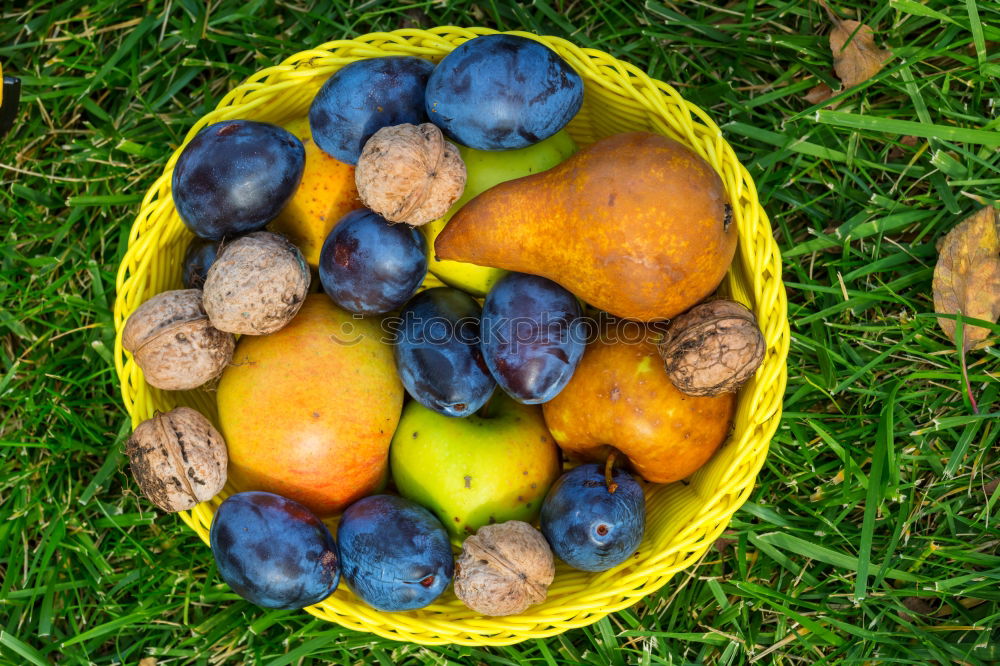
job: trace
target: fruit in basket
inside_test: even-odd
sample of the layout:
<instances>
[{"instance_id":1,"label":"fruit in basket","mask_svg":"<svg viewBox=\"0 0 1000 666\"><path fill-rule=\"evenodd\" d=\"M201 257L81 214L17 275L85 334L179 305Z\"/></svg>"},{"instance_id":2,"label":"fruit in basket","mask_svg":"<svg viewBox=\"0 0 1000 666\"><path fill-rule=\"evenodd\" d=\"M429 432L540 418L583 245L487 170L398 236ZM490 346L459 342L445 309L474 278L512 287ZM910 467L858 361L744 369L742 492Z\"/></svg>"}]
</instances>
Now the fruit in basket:
<instances>
[{"instance_id":1,"label":"fruit in basket","mask_svg":"<svg viewBox=\"0 0 1000 666\"><path fill-rule=\"evenodd\" d=\"M407 123L418 124L427 120L424 108L424 98L427 81L434 66L430 61L410 56L390 56L360 60L346 65L332 75L323 85L310 106L309 119L313 137L320 148L335 158L350 165L356 165L366 141L380 128Z\"/></svg>"},{"instance_id":2,"label":"fruit in basket","mask_svg":"<svg viewBox=\"0 0 1000 666\"><path fill-rule=\"evenodd\" d=\"M633 337L624 326L618 338L609 330L598 340L589 344L570 382L558 396L543 406L546 423L560 447L571 457L603 461L613 446L626 456L637 473L648 482L667 483L686 478L707 462L729 434L735 411L735 394L729 393L711 397L694 397L683 394L672 384L662 366L651 332L647 331Z\"/></svg>"},{"instance_id":3,"label":"fruit in basket","mask_svg":"<svg viewBox=\"0 0 1000 666\"><path fill-rule=\"evenodd\" d=\"M143 370L146 382L155 387L166 390L187 390L196 388L218 377L232 358L235 342L233 336L212 326L202 304L202 291L195 289L167 291L152 297L137 308L128 318L122 332L122 347L132 354L136 364Z\"/></svg>"},{"instance_id":4,"label":"fruit in basket","mask_svg":"<svg viewBox=\"0 0 1000 666\"><path fill-rule=\"evenodd\" d=\"M576 145L564 129L551 137L523 149L502 152L475 150L461 145L457 148L466 167L467 178L462 196L454 203L445 215L420 227L428 243L429 271L450 285L478 296L484 296L498 279L505 274L504 270L462 262L438 260L434 257L433 248L434 241L454 214L475 196L499 183L546 170L565 160L576 151Z\"/></svg>"},{"instance_id":5,"label":"fruit in basket","mask_svg":"<svg viewBox=\"0 0 1000 666\"><path fill-rule=\"evenodd\" d=\"M470 609L488 616L503 616L517 614L546 599L548 587L554 578L555 571L552 551L542 534L526 522L514 520L500 524L485 526L464 541L462 551L455 565L454 591L457 597Z\"/></svg>"},{"instance_id":6,"label":"fruit in basket","mask_svg":"<svg viewBox=\"0 0 1000 666\"><path fill-rule=\"evenodd\" d=\"M503 34L479 36L463 43L442 59L429 78L426 91L427 117L458 143L480 150L508 150L526 147L552 135L564 127L580 109L583 99L583 80L556 52L539 42L525 37Z\"/></svg>"},{"instance_id":7,"label":"fruit in basket","mask_svg":"<svg viewBox=\"0 0 1000 666\"><path fill-rule=\"evenodd\" d=\"M348 212L362 207L355 184L355 168L332 157L318 147L312 138L307 117L303 117L288 124L284 127L301 140L305 149L305 163L301 181L293 196L270 224L269 229L284 236L300 249L307 263L312 267L317 267L322 245L334 225Z\"/></svg>"},{"instance_id":8,"label":"fruit in basket","mask_svg":"<svg viewBox=\"0 0 1000 666\"><path fill-rule=\"evenodd\" d=\"M416 402L407 403L389 449L392 477L400 494L432 510L455 539L460 540L483 525L510 520L532 521L536 518L546 492L561 470L559 450L546 427L539 407L520 405L499 391L482 412L458 419L428 409Z\"/></svg>"},{"instance_id":9,"label":"fruit in basket","mask_svg":"<svg viewBox=\"0 0 1000 666\"><path fill-rule=\"evenodd\" d=\"M356 173L356 182L360 197L366 206L392 222L404 222L418 227L443 215L462 194L466 179L466 170L457 148L445 140L440 130L430 122L419 125L405 124L381 128L367 141L358 162Z\"/></svg>"},{"instance_id":10,"label":"fruit in basket","mask_svg":"<svg viewBox=\"0 0 1000 666\"><path fill-rule=\"evenodd\" d=\"M278 214L292 196L300 181L305 161L305 152L301 141L281 127L268 123L246 120L227 120L207 126L193 138L182 151L174 167L172 179L172 196L178 213L185 225L195 234L203 238L217 240L261 229Z\"/></svg>"},{"instance_id":11,"label":"fruit in basket","mask_svg":"<svg viewBox=\"0 0 1000 666\"><path fill-rule=\"evenodd\" d=\"M420 292L401 310L399 327L395 334L395 355L398 374L408 393L425 407L449 416L464 417L476 412L491 397L496 384L483 360L479 338L481 307L473 298L455 288L439 287Z\"/></svg>"},{"instance_id":12,"label":"fruit in basket","mask_svg":"<svg viewBox=\"0 0 1000 666\"><path fill-rule=\"evenodd\" d=\"M197 411L187 407L179 407L166 413L158 413L138 425L125 446L132 473L144 495L158 507L167 512L173 512L191 509L198 503L212 499L226 483L227 448L223 438L207 419Z\"/></svg>"},{"instance_id":13,"label":"fruit in basket","mask_svg":"<svg viewBox=\"0 0 1000 666\"><path fill-rule=\"evenodd\" d=\"M264 335L275 332L287 324L299 310L309 290L311 274L299 250L284 237L267 231L258 231L236 239L224 247L208 272L204 287L204 306L213 325L220 330L247 335Z\"/></svg>"},{"instance_id":14,"label":"fruit in basket","mask_svg":"<svg viewBox=\"0 0 1000 666\"><path fill-rule=\"evenodd\" d=\"M645 528L645 507L642 487L627 473L620 469L614 469L609 480L603 467L595 464L585 464L572 469L557 480L545 498L540 520L542 532L556 555L573 568L593 572L604 571L620 564L633 554L641 541Z\"/></svg>"},{"instance_id":15,"label":"fruit in basket","mask_svg":"<svg viewBox=\"0 0 1000 666\"><path fill-rule=\"evenodd\" d=\"M344 580L353 592L366 603L379 610L390 611L412 610L425 607L441 595L453 577L454 561L447 535L440 522L426 509L404 498L387 495L376 495L362 499L348 507L341 518L338 528L338 539L342 561Z\"/></svg>"},{"instance_id":16,"label":"fruit in basket","mask_svg":"<svg viewBox=\"0 0 1000 666\"><path fill-rule=\"evenodd\" d=\"M582 319L580 305L574 296L556 283L542 277L520 273L509 273L496 283L485 299L481 323L482 350L487 366L501 388L518 401L528 404L544 403L556 396L569 381L583 354L587 332Z\"/></svg>"},{"instance_id":17,"label":"fruit in basket","mask_svg":"<svg viewBox=\"0 0 1000 666\"><path fill-rule=\"evenodd\" d=\"M643 131L606 137L546 172L499 184L476 197L457 212L434 242L437 257L540 275L558 282L589 304L621 317L647 321L672 317L683 312L713 292L726 273L735 251L737 236L728 199L719 176L693 151L670 139Z\"/></svg>"},{"instance_id":18,"label":"fruit in basket","mask_svg":"<svg viewBox=\"0 0 1000 666\"><path fill-rule=\"evenodd\" d=\"M697 306L672 321L663 340L657 345L668 375L676 387L685 394L695 396L710 396L737 391L755 372L762 363L766 347L766 343L753 313L740 303L726 300L715 300Z\"/></svg>"},{"instance_id":19,"label":"fruit in basket","mask_svg":"<svg viewBox=\"0 0 1000 666\"><path fill-rule=\"evenodd\" d=\"M216 510L210 529L210 544L221 578L241 597L263 608L276 609L297 609L317 603L328 597L338 586L340 578L340 565L335 542L328 528L304 506L287 498L267 492L241 492L228 497Z\"/></svg>"},{"instance_id":20,"label":"fruit in basket","mask_svg":"<svg viewBox=\"0 0 1000 666\"><path fill-rule=\"evenodd\" d=\"M364 315L383 314L402 306L417 290L427 273L425 240L418 231L406 224L392 224L379 215L367 209L360 209L349 213L336 225L324 242L319 261L319 275L324 291L338 305L351 312Z\"/></svg>"},{"instance_id":21,"label":"fruit in basket","mask_svg":"<svg viewBox=\"0 0 1000 666\"><path fill-rule=\"evenodd\" d=\"M209 240L194 236L186 249L182 265L182 283L186 289L202 289L208 270L215 261L218 251L222 245L222 241Z\"/></svg>"},{"instance_id":22,"label":"fruit in basket","mask_svg":"<svg viewBox=\"0 0 1000 666\"><path fill-rule=\"evenodd\" d=\"M219 425L229 447L229 476L240 490L266 490L294 499L322 517L336 513L355 500L374 491L384 481L388 460L388 447L402 410L403 391L394 369L391 346L381 341L383 334L376 320L358 319L333 304L324 294L309 294L297 316L276 334L241 337L232 365L224 372L217 391Z\"/></svg>"}]
</instances>

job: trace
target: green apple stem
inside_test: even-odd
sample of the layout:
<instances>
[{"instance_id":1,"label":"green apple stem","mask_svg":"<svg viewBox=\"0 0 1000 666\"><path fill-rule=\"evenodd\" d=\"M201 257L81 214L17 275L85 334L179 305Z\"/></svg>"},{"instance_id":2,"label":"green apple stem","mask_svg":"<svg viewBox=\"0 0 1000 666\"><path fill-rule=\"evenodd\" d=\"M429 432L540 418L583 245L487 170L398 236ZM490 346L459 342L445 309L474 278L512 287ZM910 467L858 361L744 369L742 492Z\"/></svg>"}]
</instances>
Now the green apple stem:
<instances>
[{"instance_id":1,"label":"green apple stem","mask_svg":"<svg viewBox=\"0 0 1000 666\"><path fill-rule=\"evenodd\" d=\"M610 494L614 494L617 490L618 484L612 480L613 467L617 452L612 451L607 458L605 465L605 479L608 490Z\"/></svg>"}]
</instances>

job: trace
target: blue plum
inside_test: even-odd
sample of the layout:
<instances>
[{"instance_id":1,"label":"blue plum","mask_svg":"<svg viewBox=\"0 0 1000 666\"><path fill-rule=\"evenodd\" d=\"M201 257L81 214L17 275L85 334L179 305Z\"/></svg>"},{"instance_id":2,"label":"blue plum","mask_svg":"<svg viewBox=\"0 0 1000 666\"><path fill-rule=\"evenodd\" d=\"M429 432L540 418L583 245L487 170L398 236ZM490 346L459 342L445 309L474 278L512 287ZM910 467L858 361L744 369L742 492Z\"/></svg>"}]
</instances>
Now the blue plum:
<instances>
[{"instance_id":1,"label":"blue plum","mask_svg":"<svg viewBox=\"0 0 1000 666\"><path fill-rule=\"evenodd\" d=\"M542 277L520 273L508 273L496 283L486 297L481 320L482 351L487 365L500 387L512 397L525 404L545 403L555 397L568 383L584 352L586 341L586 333L579 303L571 293L554 282Z\"/></svg>"},{"instance_id":2,"label":"blue plum","mask_svg":"<svg viewBox=\"0 0 1000 666\"><path fill-rule=\"evenodd\" d=\"M191 241L186 249L182 267L182 282L187 289L202 289L209 269L214 262L223 241L208 240L195 236Z\"/></svg>"},{"instance_id":3,"label":"blue plum","mask_svg":"<svg viewBox=\"0 0 1000 666\"><path fill-rule=\"evenodd\" d=\"M521 36L497 34L477 37L458 46L441 61L430 77L425 94L428 118L451 138L471 148L482 150L506 150L524 148L555 134L575 116L583 102L583 80L556 52L538 42Z\"/></svg>"},{"instance_id":4,"label":"blue plum","mask_svg":"<svg viewBox=\"0 0 1000 666\"><path fill-rule=\"evenodd\" d=\"M617 486L613 493L608 489L603 468L595 464L583 464L562 475L550 489L543 503L540 520L542 531L556 555L573 568L592 572L605 571L623 562L637 549L645 529L644 491L631 475L620 469L613 470L612 480Z\"/></svg>"},{"instance_id":5,"label":"blue plum","mask_svg":"<svg viewBox=\"0 0 1000 666\"><path fill-rule=\"evenodd\" d=\"M345 582L356 595L376 609L387 611L413 610L429 605L445 590L453 576L454 560L446 531L437 518L428 510L404 498L388 495L374 495L362 499L347 508L340 519L338 534Z\"/></svg>"},{"instance_id":6,"label":"blue plum","mask_svg":"<svg viewBox=\"0 0 1000 666\"><path fill-rule=\"evenodd\" d=\"M228 497L217 509L210 528L210 544L221 577L241 597L261 607L276 609L297 609L320 602L335 590L340 580L340 566L336 543L327 527L304 506L292 500L268 492L241 492Z\"/></svg>"},{"instance_id":7,"label":"blue plum","mask_svg":"<svg viewBox=\"0 0 1000 666\"><path fill-rule=\"evenodd\" d=\"M200 238L218 240L261 229L278 214L295 192L301 179L305 161L305 150L300 140L284 129L272 124L246 120L229 120L208 125L190 141L179 156L172 175L172 195L177 211L185 225Z\"/></svg>"},{"instance_id":8,"label":"blue plum","mask_svg":"<svg viewBox=\"0 0 1000 666\"><path fill-rule=\"evenodd\" d=\"M368 209L359 209L346 214L333 228L323 244L319 261L319 274L324 291L339 306L351 312L366 315L383 314L400 307L412 297L426 275L428 266L425 236L407 224L393 224Z\"/></svg>"},{"instance_id":9,"label":"blue plum","mask_svg":"<svg viewBox=\"0 0 1000 666\"><path fill-rule=\"evenodd\" d=\"M419 124L427 121L424 106L424 91L434 65L427 60L408 56L390 56L356 61L345 66L333 74L323 85L310 106L309 120L313 138L321 149L340 161L356 166L364 144L375 132L384 127L408 123Z\"/></svg>"},{"instance_id":10,"label":"blue plum","mask_svg":"<svg viewBox=\"0 0 1000 666\"><path fill-rule=\"evenodd\" d=\"M472 414L485 404L497 386L484 361L480 347L480 306L472 297L454 288L439 287L424 291L413 298L401 312L401 323L395 337L395 355L397 371L404 386L412 397L427 408L449 416L462 417Z\"/></svg>"}]
</instances>

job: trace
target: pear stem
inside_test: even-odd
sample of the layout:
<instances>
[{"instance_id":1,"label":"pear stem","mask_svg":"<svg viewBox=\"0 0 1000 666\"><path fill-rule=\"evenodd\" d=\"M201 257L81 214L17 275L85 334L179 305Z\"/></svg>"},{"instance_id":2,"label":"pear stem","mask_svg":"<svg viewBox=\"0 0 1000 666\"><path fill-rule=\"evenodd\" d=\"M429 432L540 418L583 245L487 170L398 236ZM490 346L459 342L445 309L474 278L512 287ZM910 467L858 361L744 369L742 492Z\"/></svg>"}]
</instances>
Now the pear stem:
<instances>
[{"instance_id":1,"label":"pear stem","mask_svg":"<svg viewBox=\"0 0 1000 666\"><path fill-rule=\"evenodd\" d=\"M618 484L612 480L613 467L617 453L616 451L612 451L607 458L605 465L605 479L608 491L610 494L614 494L618 488Z\"/></svg>"}]
</instances>

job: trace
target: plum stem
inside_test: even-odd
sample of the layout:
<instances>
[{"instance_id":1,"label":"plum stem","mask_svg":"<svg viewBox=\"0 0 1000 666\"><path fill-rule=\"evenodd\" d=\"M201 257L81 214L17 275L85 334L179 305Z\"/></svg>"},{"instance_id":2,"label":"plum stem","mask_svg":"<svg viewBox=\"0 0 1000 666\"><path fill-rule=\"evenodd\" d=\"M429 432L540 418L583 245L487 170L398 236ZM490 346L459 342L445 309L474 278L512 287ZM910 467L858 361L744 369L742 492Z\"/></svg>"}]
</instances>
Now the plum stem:
<instances>
[{"instance_id":1,"label":"plum stem","mask_svg":"<svg viewBox=\"0 0 1000 666\"><path fill-rule=\"evenodd\" d=\"M609 494L614 494L618 488L618 484L612 480L613 468L617 452L612 451L607 458L605 465L605 480Z\"/></svg>"}]
</instances>

